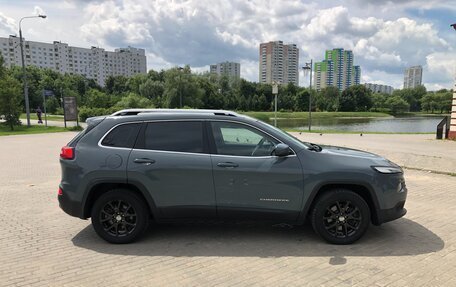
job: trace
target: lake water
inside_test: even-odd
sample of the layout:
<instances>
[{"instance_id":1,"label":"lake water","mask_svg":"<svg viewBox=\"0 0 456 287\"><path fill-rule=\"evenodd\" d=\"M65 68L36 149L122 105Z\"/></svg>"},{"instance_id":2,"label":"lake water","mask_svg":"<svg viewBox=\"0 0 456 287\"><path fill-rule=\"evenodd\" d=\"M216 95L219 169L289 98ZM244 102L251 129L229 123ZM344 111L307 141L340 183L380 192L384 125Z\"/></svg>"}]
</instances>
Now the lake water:
<instances>
[{"instance_id":1,"label":"lake water","mask_svg":"<svg viewBox=\"0 0 456 287\"><path fill-rule=\"evenodd\" d=\"M437 124L445 117L443 116L422 117L424 116L398 117L368 118L342 118L320 119L312 119L312 130L330 130L360 132L402 132L406 133L431 132L435 132ZM308 130L308 122L304 119L277 119L278 127L286 129ZM274 121L272 117L268 123L273 124Z\"/></svg>"}]
</instances>

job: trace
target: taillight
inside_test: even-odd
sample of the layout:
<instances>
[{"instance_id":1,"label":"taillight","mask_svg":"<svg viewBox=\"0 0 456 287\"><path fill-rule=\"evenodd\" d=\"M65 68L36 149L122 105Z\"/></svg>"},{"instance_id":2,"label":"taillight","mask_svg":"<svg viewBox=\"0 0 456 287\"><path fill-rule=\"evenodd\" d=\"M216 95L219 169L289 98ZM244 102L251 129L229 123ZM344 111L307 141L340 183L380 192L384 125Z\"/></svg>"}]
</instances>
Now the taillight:
<instances>
[{"instance_id":1,"label":"taillight","mask_svg":"<svg viewBox=\"0 0 456 287\"><path fill-rule=\"evenodd\" d=\"M65 146L61 148L60 158L65 159L70 159L68 160L74 159L74 148L72 147Z\"/></svg>"},{"instance_id":2,"label":"taillight","mask_svg":"<svg viewBox=\"0 0 456 287\"><path fill-rule=\"evenodd\" d=\"M58 192L58 196L59 196L63 195L63 191L59 186Z\"/></svg>"}]
</instances>

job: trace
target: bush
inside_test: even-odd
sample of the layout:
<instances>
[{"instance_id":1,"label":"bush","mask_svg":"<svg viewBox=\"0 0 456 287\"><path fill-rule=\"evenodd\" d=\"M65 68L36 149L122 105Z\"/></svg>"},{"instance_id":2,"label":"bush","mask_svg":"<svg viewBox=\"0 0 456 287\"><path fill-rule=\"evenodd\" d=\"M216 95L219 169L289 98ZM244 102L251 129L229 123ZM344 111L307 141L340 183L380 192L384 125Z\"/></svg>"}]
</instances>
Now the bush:
<instances>
[{"instance_id":1,"label":"bush","mask_svg":"<svg viewBox=\"0 0 456 287\"><path fill-rule=\"evenodd\" d=\"M57 109L60 108L60 104L57 98L55 97L51 97L46 99L46 112L49 114L55 114Z\"/></svg>"},{"instance_id":2,"label":"bush","mask_svg":"<svg viewBox=\"0 0 456 287\"><path fill-rule=\"evenodd\" d=\"M8 125L12 131L15 125L20 125L21 123L19 119L22 110L21 103L21 96L20 83L14 78L8 75L3 75L5 76L0 76L0 114L5 121L6 125Z\"/></svg>"},{"instance_id":3,"label":"bush","mask_svg":"<svg viewBox=\"0 0 456 287\"><path fill-rule=\"evenodd\" d=\"M146 108L153 107L152 103L149 99L145 98L133 93L129 93L129 94L121 98L115 105L116 107L120 109L137 108Z\"/></svg>"},{"instance_id":4,"label":"bush","mask_svg":"<svg viewBox=\"0 0 456 287\"><path fill-rule=\"evenodd\" d=\"M55 109L54 115L64 115L63 108L59 107L60 108L56 108L56 111Z\"/></svg>"},{"instance_id":5,"label":"bush","mask_svg":"<svg viewBox=\"0 0 456 287\"><path fill-rule=\"evenodd\" d=\"M67 130L72 131L82 131L83 129L82 127L78 125L79 126L75 126L67 128Z\"/></svg>"}]
</instances>

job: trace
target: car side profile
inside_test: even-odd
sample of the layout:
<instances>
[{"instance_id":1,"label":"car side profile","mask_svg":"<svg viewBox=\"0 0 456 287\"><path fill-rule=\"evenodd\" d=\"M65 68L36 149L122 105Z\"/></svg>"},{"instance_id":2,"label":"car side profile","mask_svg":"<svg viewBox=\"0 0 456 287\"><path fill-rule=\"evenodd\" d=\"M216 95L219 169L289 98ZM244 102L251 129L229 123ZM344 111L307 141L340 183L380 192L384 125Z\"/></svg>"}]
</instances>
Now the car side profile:
<instances>
[{"instance_id":1,"label":"car side profile","mask_svg":"<svg viewBox=\"0 0 456 287\"><path fill-rule=\"evenodd\" d=\"M151 220L158 223L183 220L219 219L224 220L256 220L302 224L308 219L317 234L329 243L338 244L350 244L362 237L371 223L378 225L402 217L406 212L404 207L407 192L402 169L397 165L380 156L357 150L302 142L279 129L258 120L229 111L201 110L128 109L120 111L108 116L87 119L87 128L61 149L60 160L62 175L58 195L60 207L68 214L83 219L91 218L94 229L101 238L112 243L128 243L138 239L146 230Z\"/></svg>"}]
</instances>

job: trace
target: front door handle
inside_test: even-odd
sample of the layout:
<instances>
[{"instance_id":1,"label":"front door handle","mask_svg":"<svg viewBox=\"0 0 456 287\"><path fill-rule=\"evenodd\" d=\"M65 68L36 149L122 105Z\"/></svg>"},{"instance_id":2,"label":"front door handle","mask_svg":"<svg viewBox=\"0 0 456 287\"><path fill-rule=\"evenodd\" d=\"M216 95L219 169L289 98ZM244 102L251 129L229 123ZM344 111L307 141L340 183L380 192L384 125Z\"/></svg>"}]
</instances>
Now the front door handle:
<instances>
[{"instance_id":1,"label":"front door handle","mask_svg":"<svg viewBox=\"0 0 456 287\"><path fill-rule=\"evenodd\" d=\"M229 168L233 168L238 167L238 164L231 162L220 162L222 163L218 163L217 166L220 167Z\"/></svg>"},{"instance_id":2,"label":"front door handle","mask_svg":"<svg viewBox=\"0 0 456 287\"><path fill-rule=\"evenodd\" d=\"M134 159L134 161L135 163L149 165L155 163L155 160L147 158L138 158Z\"/></svg>"}]
</instances>

